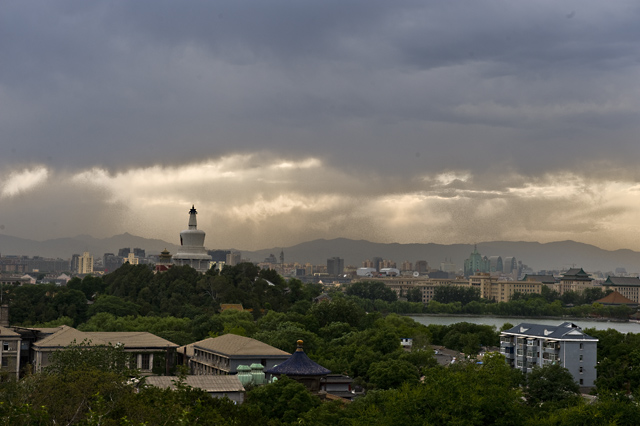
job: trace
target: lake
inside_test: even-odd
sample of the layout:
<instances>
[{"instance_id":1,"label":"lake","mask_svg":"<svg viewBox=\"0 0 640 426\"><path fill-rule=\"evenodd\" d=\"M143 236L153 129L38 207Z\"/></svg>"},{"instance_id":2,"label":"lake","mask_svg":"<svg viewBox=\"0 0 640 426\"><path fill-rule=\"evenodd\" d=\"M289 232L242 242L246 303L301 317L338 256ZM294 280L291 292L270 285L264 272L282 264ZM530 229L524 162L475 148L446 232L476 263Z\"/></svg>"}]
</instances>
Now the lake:
<instances>
[{"instance_id":1,"label":"lake","mask_svg":"<svg viewBox=\"0 0 640 426\"><path fill-rule=\"evenodd\" d=\"M531 323L556 326L564 322L573 322L583 329L590 328L594 328L598 330L605 330L611 328L623 333L640 333L640 324L631 322L596 321L587 319L562 319L510 317L475 316L419 315L406 315L420 323L426 325L432 324L449 325L460 322L467 322L475 324L490 325L500 329L504 323L510 323L515 326L521 323Z\"/></svg>"}]
</instances>

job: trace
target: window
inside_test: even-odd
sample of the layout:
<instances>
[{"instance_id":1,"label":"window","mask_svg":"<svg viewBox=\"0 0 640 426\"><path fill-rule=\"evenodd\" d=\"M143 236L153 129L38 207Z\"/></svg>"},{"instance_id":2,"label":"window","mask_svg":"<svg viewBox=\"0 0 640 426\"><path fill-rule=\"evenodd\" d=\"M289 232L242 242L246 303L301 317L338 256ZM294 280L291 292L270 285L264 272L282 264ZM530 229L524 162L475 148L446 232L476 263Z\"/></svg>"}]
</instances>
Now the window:
<instances>
[{"instance_id":1,"label":"window","mask_svg":"<svg viewBox=\"0 0 640 426\"><path fill-rule=\"evenodd\" d=\"M580 385L583 385L584 383L583 379L580 379L579 381Z\"/></svg>"},{"instance_id":2,"label":"window","mask_svg":"<svg viewBox=\"0 0 640 426\"><path fill-rule=\"evenodd\" d=\"M579 372L582 373L583 373L583 367L579 367Z\"/></svg>"},{"instance_id":3,"label":"window","mask_svg":"<svg viewBox=\"0 0 640 426\"><path fill-rule=\"evenodd\" d=\"M580 361L583 361L583 355L580 355L579 358Z\"/></svg>"},{"instance_id":4,"label":"window","mask_svg":"<svg viewBox=\"0 0 640 426\"><path fill-rule=\"evenodd\" d=\"M150 368L150 354L141 354L141 370L149 370Z\"/></svg>"},{"instance_id":5,"label":"window","mask_svg":"<svg viewBox=\"0 0 640 426\"><path fill-rule=\"evenodd\" d=\"M584 347L583 343L580 343L580 348L581 350L585 348Z\"/></svg>"},{"instance_id":6,"label":"window","mask_svg":"<svg viewBox=\"0 0 640 426\"><path fill-rule=\"evenodd\" d=\"M4 357L2 357L2 364L1 362L2 367L7 367L8 365L8 358Z\"/></svg>"},{"instance_id":7,"label":"window","mask_svg":"<svg viewBox=\"0 0 640 426\"><path fill-rule=\"evenodd\" d=\"M8 351L9 349L9 342L3 342L3 351Z\"/></svg>"}]
</instances>

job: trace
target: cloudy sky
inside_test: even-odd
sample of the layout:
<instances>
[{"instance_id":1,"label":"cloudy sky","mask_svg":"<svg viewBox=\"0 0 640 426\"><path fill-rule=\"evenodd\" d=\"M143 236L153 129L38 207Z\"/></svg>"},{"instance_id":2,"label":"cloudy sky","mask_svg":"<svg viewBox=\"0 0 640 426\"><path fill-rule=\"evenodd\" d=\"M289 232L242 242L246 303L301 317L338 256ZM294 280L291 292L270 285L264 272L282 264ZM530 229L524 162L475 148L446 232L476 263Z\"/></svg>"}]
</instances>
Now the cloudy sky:
<instances>
[{"instance_id":1,"label":"cloudy sky","mask_svg":"<svg viewBox=\"0 0 640 426\"><path fill-rule=\"evenodd\" d=\"M250 249L285 246L317 238L344 237L382 242L467 243L498 240L553 241L572 239L609 249L628 248L640 250L640 5L634 1L534 1L245 0L187 1L149 0L96 2L91 1L2 1L0 18L0 233L39 240L82 234L105 237L124 232L176 242L193 203L198 210L199 227L207 232L207 247Z\"/></svg>"}]
</instances>

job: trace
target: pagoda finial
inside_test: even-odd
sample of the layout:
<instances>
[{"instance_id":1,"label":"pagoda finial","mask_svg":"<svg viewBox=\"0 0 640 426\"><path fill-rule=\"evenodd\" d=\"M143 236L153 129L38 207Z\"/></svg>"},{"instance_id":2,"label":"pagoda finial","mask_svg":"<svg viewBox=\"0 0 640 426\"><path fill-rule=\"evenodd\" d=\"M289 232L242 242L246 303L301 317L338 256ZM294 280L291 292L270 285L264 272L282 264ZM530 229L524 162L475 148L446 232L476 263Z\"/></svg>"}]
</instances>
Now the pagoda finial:
<instances>
[{"instance_id":1,"label":"pagoda finial","mask_svg":"<svg viewBox=\"0 0 640 426\"><path fill-rule=\"evenodd\" d=\"M297 347L296 352L304 352L303 349L303 340L298 340L297 343Z\"/></svg>"}]
</instances>

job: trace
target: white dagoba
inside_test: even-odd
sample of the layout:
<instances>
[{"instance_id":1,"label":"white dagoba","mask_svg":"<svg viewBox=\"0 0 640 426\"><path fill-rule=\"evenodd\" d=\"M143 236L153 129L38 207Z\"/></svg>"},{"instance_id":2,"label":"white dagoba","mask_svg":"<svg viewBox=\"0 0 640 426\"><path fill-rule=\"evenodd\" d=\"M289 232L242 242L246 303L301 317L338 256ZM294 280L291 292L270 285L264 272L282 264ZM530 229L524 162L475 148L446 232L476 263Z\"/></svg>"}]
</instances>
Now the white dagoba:
<instances>
[{"instance_id":1,"label":"white dagoba","mask_svg":"<svg viewBox=\"0 0 640 426\"><path fill-rule=\"evenodd\" d=\"M206 249L204 248L205 232L197 229L197 222L196 218L197 212L193 205L189 213L188 229L184 230L180 232L180 239L181 247L178 252L173 257L173 264L179 266L188 265L201 272L206 272L210 267L212 258L207 253Z\"/></svg>"}]
</instances>

